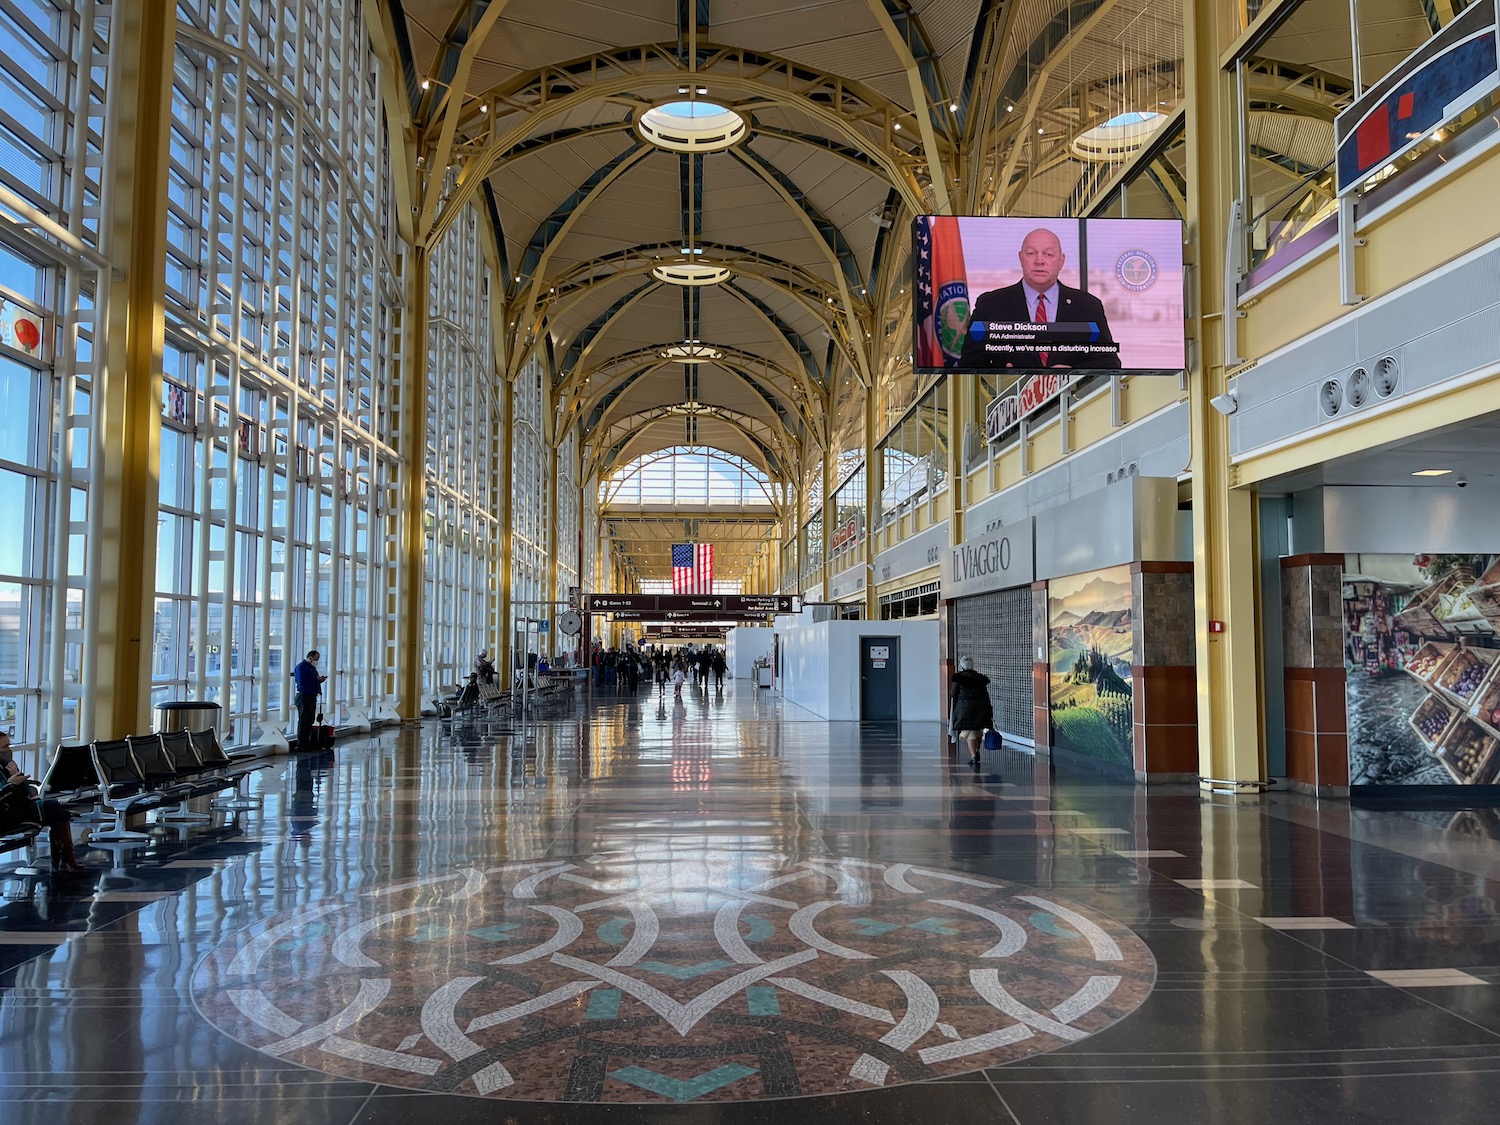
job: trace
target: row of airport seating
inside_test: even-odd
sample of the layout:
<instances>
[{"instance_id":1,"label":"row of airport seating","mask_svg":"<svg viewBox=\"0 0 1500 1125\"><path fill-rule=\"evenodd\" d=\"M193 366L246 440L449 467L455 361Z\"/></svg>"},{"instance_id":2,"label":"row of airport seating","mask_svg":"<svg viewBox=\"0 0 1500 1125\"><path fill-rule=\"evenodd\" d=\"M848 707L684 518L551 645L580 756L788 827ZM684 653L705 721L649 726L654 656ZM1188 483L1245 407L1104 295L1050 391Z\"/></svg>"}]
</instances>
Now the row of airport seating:
<instances>
[{"instance_id":1,"label":"row of airport seating","mask_svg":"<svg viewBox=\"0 0 1500 1125\"><path fill-rule=\"evenodd\" d=\"M56 801L71 813L81 809L83 818L108 825L91 833L90 842L100 844L145 843L150 835L127 827L129 818L156 810L158 823L179 825L211 820L211 813L193 811L187 806L193 799L215 795L211 808L232 811L258 807L260 799L249 796L245 788L250 774L271 764L228 755L212 729L198 732L180 731L57 746L40 787L42 799ZM10 826L0 838L0 853L30 847L42 826L22 824Z\"/></svg>"}]
</instances>

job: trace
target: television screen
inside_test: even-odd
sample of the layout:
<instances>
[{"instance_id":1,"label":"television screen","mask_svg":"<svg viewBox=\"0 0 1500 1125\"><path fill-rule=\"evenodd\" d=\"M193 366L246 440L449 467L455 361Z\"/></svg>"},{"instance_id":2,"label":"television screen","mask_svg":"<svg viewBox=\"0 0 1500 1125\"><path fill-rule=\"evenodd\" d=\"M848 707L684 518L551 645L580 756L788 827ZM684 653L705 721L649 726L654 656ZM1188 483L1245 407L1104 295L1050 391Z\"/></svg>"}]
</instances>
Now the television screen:
<instances>
[{"instance_id":1,"label":"television screen","mask_svg":"<svg viewBox=\"0 0 1500 1125\"><path fill-rule=\"evenodd\" d=\"M1183 256L1183 224L1177 220L923 216L914 222L914 368L921 373L1032 372L1063 369L1129 374L1179 372L1185 367Z\"/></svg>"}]
</instances>

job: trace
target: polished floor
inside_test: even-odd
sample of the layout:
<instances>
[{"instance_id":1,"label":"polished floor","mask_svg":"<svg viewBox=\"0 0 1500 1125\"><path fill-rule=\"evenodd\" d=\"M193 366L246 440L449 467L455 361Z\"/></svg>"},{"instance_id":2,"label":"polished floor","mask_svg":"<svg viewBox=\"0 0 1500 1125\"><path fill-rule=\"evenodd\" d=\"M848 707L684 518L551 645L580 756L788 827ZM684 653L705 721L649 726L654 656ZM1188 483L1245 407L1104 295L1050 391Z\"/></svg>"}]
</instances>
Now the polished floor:
<instances>
[{"instance_id":1,"label":"polished floor","mask_svg":"<svg viewBox=\"0 0 1500 1125\"><path fill-rule=\"evenodd\" d=\"M716 691L604 697L531 720L392 730L342 744L333 756L285 758L256 776L263 807L118 857L90 848L87 875L9 884L0 912L0 1122L520 1123L853 1121L992 1122L1491 1122L1500 1092L1500 817L1493 808L1359 807L1274 793L1260 802L1210 803L1188 788L1146 790L1048 770L1045 760L1006 750L972 770L930 725L829 724L742 683Z\"/></svg>"}]
</instances>

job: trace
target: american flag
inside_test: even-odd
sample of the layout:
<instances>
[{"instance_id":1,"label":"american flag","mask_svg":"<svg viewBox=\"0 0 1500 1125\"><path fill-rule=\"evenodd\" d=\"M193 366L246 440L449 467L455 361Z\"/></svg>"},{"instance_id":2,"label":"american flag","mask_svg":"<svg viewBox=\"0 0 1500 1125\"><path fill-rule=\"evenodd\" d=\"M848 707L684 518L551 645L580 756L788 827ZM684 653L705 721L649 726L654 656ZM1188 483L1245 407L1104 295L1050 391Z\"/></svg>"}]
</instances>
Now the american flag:
<instances>
[{"instance_id":1,"label":"american flag","mask_svg":"<svg viewBox=\"0 0 1500 1125\"><path fill-rule=\"evenodd\" d=\"M673 544L672 551L673 593L678 594L711 594L713 590L713 546L709 544Z\"/></svg>"},{"instance_id":2,"label":"american flag","mask_svg":"<svg viewBox=\"0 0 1500 1125\"><path fill-rule=\"evenodd\" d=\"M914 287L915 367L929 369L943 366L943 357L936 335L934 320L933 262L932 257L933 248L931 228L927 217L918 217L915 222L914 271Z\"/></svg>"}]
</instances>

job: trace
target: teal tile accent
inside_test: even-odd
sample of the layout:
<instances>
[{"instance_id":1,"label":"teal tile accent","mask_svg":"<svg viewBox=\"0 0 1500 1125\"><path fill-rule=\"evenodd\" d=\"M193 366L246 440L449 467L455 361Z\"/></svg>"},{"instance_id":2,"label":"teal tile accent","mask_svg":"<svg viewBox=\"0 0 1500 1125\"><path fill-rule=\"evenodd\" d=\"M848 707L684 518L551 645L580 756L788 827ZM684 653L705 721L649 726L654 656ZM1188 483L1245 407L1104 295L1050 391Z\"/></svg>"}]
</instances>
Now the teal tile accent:
<instances>
[{"instance_id":1,"label":"teal tile accent","mask_svg":"<svg viewBox=\"0 0 1500 1125\"><path fill-rule=\"evenodd\" d=\"M869 919L859 918L852 921L860 927L858 932L864 936L879 936L900 928L899 924L884 923Z\"/></svg>"},{"instance_id":2,"label":"teal tile accent","mask_svg":"<svg viewBox=\"0 0 1500 1125\"><path fill-rule=\"evenodd\" d=\"M734 966L732 962L721 960L713 960L690 966L675 966L656 961L641 962L638 967L646 971L672 977L678 980L686 980Z\"/></svg>"},{"instance_id":3,"label":"teal tile accent","mask_svg":"<svg viewBox=\"0 0 1500 1125\"><path fill-rule=\"evenodd\" d=\"M759 942L770 938L775 932L775 928L768 920L755 916L746 915L741 921L748 924L748 933L744 936L748 942Z\"/></svg>"},{"instance_id":4,"label":"teal tile accent","mask_svg":"<svg viewBox=\"0 0 1500 1125\"><path fill-rule=\"evenodd\" d=\"M908 927L936 935L945 936L956 936L958 931L947 925L948 920L934 917L912 924Z\"/></svg>"},{"instance_id":5,"label":"teal tile accent","mask_svg":"<svg viewBox=\"0 0 1500 1125\"><path fill-rule=\"evenodd\" d=\"M608 920L600 926L597 932L600 940L609 945L616 946L625 944L626 939L624 933L625 927L631 923L632 919L625 917L617 917Z\"/></svg>"},{"instance_id":6,"label":"teal tile accent","mask_svg":"<svg viewBox=\"0 0 1500 1125\"><path fill-rule=\"evenodd\" d=\"M518 928L520 924L514 923L508 923L479 928L469 931L469 935L487 941L496 942L508 940L510 932Z\"/></svg>"},{"instance_id":7,"label":"teal tile accent","mask_svg":"<svg viewBox=\"0 0 1500 1125\"><path fill-rule=\"evenodd\" d=\"M610 1077L680 1102L691 1101L759 1072L754 1069L736 1063L722 1066L690 1080L678 1080L638 1066L630 1066L610 1073Z\"/></svg>"},{"instance_id":8,"label":"teal tile accent","mask_svg":"<svg viewBox=\"0 0 1500 1125\"><path fill-rule=\"evenodd\" d=\"M274 949L281 951L291 951L315 942L326 935L329 931L328 925L321 922L315 922L303 928L299 936L285 939L275 943Z\"/></svg>"},{"instance_id":9,"label":"teal tile accent","mask_svg":"<svg viewBox=\"0 0 1500 1125\"><path fill-rule=\"evenodd\" d=\"M779 1016L781 1012L775 987L769 986L751 986L746 988L748 1014L752 1016Z\"/></svg>"},{"instance_id":10,"label":"teal tile accent","mask_svg":"<svg viewBox=\"0 0 1500 1125\"><path fill-rule=\"evenodd\" d=\"M416 943L423 943L435 941L452 935L452 931L447 927L428 924L421 927L414 932L407 940Z\"/></svg>"},{"instance_id":11,"label":"teal tile accent","mask_svg":"<svg viewBox=\"0 0 1500 1125\"><path fill-rule=\"evenodd\" d=\"M1052 914L1040 911L1031 914L1029 918L1030 923L1037 929L1056 937L1065 939L1078 937L1074 932L1062 926Z\"/></svg>"},{"instance_id":12,"label":"teal tile accent","mask_svg":"<svg viewBox=\"0 0 1500 1125\"><path fill-rule=\"evenodd\" d=\"M590 994L590 998L586 1014L586 1020L613 1020L617 1018L622 993L616 989L595 989Z\"/></svg>"}]
</instances>

